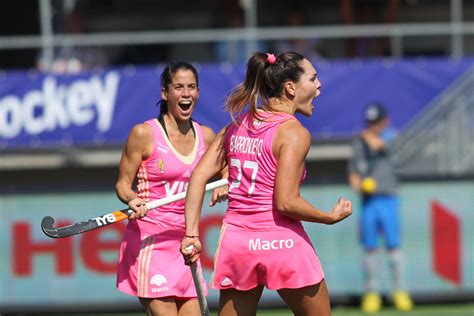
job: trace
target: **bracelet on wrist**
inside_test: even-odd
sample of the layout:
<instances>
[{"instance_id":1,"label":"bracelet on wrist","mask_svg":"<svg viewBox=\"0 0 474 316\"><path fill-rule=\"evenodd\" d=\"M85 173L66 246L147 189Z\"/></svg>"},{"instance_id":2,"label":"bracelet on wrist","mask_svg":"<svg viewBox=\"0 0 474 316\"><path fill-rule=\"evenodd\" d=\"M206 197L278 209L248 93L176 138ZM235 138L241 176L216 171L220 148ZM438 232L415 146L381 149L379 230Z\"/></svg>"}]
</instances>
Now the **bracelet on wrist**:
<instances>
[{"instance_id":1,"label":"bracelet on wrist","mask_svg":"<svg viewBox=\"0 0 474 316\"><path fill-rule=\"evenodd\" d=\"M200 236L198 235L185 235L186 238L197 238Z\"/></svg>"}]
</instances>

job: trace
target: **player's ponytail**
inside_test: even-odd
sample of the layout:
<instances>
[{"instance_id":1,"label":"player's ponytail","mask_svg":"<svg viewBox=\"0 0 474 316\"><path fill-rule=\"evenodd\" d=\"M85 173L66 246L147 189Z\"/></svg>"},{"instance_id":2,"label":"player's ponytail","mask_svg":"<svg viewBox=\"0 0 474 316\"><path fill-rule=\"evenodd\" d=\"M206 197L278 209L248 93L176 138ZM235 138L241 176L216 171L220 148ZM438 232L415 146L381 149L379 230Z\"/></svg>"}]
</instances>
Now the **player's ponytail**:
<instances>
[{"instance_id":1,"label":"player's ponytail","mask_svg":"<svg viewBox=\"0 0 474 316\"><path fill-rule=\"evenodd\" d=\"M260 89L262 82L265 65L267 58L267 54L259 52L255 52L248 61L246 75L244 81L233 90L226 101L226 108L233 120L242 112L247 105L249 106L249 112L254 116L256 112Z\"/></svg>"},{"instance_id":2,"label":"player's ponytail","mask_svg":"<svg viewBox=\"0 0 474 316\"><path fill-rule=\"evenodd\" d=\"M232 91L226 101L226 108L233 120L242 112L247 105L249 106L249 112L252 116L256 116L259 98L263 105L268 105L271 97L280 97L283 93L283 87L285 82L289 81L298 82L304 71L300 64L304 57L298 53L292 52L283 53L277 56L267 53L257 52L252 55L247 64L247 68L245 80Z\"/></svg>"}]
</instances>

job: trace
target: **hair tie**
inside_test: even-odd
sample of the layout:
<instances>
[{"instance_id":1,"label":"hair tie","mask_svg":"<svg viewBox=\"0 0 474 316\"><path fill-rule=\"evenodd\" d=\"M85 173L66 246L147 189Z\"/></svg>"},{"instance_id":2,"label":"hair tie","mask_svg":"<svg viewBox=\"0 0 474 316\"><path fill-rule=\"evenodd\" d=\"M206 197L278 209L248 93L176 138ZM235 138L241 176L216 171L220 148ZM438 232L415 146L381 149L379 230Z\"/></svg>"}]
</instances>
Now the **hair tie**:
<instances>
[{"instance_id":1,"label":"hair tie","mask_svg":"<svg viewBox=\"0 0 474 316\"><path fill-rule=\"evenodd\" d=\"M276 58L274 54L266 53L267 55L267 62L270 64L274 64L276 62Z\"/></svg>"}]
</instances>

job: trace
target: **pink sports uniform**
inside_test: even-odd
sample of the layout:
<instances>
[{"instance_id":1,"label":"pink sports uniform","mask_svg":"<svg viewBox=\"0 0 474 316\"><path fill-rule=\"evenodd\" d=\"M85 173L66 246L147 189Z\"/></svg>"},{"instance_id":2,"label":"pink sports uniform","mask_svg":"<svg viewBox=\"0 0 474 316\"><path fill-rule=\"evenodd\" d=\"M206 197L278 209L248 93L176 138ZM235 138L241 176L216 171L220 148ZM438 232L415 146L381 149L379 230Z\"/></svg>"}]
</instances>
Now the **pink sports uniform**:
<instances>
[{"instance_id":1,"label":"pink sports uniform","mask_svg":"<svg viewBox=\"0 0 474 316\"><path fill-rule=\"evenodd\" d=\"M252 118L248 113L242 115L239 119L240 124L231 124L224 137L224 142L229 170L229 188L228 209L225 216L218 247L215 255L214 270L210 285L214 289L228 289L249 290L259 285L263 285L272 290L287 288L299 288L319 283L325 277L318 257L300 221L285 216L274 207L274 184L278 162L272 153L272 142L277 129L283 123L294 118L291 114L259 111L259 119Z\"/></svg>"},{"instance_id":2,"label":"pink sports uniform","mask_svg":"<svg viewBox=\"0 0 474 316\"><path fill-rule=\"evenodd\" d=\"M144 218L129 221L120 250L117 277L117 288L121 291L135 296L149 298L169 297L182 298L193 298L197 296L189 266L184 265L184 260L179 250L185 232L184 219L184 200L180 200L149 211ZM200 125L194 122L195 140L193 151L187 156L183 156L174 148L157 119L153 119L145 122L153 129L153 151L147 160L142 162L137 175L138 183L138 196L146 201L154 200L173 195L186 190L192 171L204 153L205 146ZM203 282L204 293L207 294L207 288Z\"/></svg>"}]
</instances>

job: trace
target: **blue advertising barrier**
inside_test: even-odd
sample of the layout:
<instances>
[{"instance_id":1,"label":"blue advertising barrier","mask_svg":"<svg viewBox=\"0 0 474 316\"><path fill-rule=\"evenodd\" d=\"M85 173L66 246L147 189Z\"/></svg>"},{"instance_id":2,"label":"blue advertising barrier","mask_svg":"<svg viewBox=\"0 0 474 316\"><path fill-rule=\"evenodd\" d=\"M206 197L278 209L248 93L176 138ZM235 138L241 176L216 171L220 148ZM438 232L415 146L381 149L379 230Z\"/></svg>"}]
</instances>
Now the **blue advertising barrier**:
<instances>
[{"instance_id":1,"label":"blue advertising barrier","mask_svg":"<svg viewBox=\"0 0 474 316\"><path fill-rule=\"evenodd\" d=\"M132 126L157 115L160 110L155 106L160 97L160 75L165 65L152 66L109 68L96 72L60 76L24 71L7 71L0 76L0 147L6 150L20 148L54 148L68 146L85 146L122 145ZM315 108L312 118L302 118L303 124L309 129L314 139L330 137L349 137L363 126L362 111L367 103L375 101L384 103L389 110L394 127L401 129L469 68L474 65L474 59L451 60L447 59L427 59L423 60L382 60L319 62L315 66L322 84L322 94L315 102ZM229 117L223 107L226 97L235 86L244 79L245 65L235 66L227 64L203 64L197 66L199 72L200 98L193 116L195 120L209 126L217 132L229 122Z\"/></svg>"}]
</instances>

